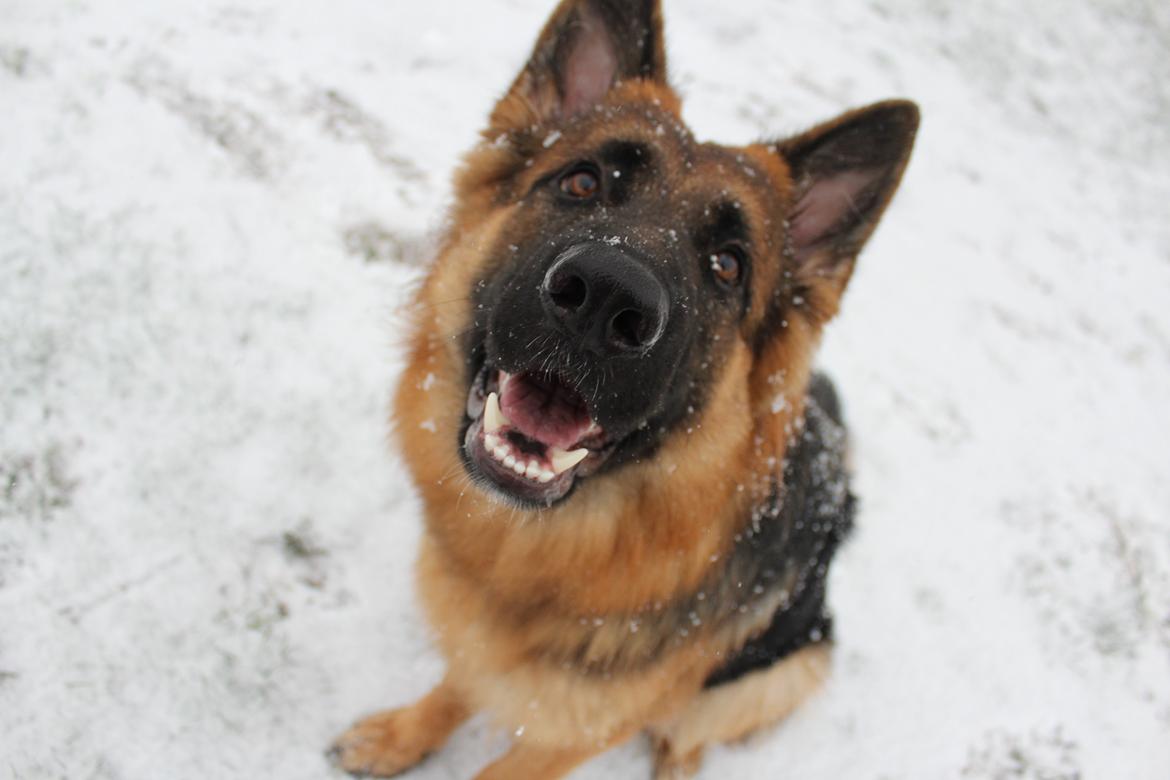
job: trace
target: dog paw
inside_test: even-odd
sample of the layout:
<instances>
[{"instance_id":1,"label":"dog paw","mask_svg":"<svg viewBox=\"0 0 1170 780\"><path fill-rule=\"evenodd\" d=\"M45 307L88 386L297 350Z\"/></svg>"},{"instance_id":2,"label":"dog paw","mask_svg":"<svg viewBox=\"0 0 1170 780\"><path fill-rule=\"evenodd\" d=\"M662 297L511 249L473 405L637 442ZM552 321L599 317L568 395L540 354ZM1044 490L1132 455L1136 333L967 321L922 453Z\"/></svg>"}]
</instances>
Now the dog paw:
<instances>
[{"instance_id":1,"label":"dog paw","mask_svg":"<svg viewBox=\"0 0 1170 780\"><path fill-rule=\"evenodd\" d=\"M359 721L337 739L327 754L336 766L356 776L391 777L411 768L425 757L430 747L428 736L418 733L417 720L409 708L378 713Z\"/></svg>"},{"instance_id":2,"label":"dog paw","mask_svg":"<svg viewBox=\"0 0 1170 780\"><path fill-rule=\"evenodd\" d=\"M652 751L654 756L654 780L688 780L697 773L702 763L704 749L700 746L683 755L679 754L669 740L662 738L653 738L651 744Z\"/></svg>"}]
</instances>

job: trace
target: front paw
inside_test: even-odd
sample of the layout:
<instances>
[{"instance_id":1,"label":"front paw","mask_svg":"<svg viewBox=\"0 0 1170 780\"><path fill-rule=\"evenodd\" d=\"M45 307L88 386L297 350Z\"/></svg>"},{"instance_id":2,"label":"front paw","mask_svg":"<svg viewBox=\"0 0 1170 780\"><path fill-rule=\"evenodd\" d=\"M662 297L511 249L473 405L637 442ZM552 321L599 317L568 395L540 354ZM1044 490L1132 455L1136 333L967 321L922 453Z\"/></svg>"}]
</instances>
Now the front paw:
<instances>
[{"instance_id":1,"label":"front paw","mask_svg":"<svg viewBox=\"0 0 1170 780\"><path fill-rule=\"evenodd\" d=\"M679 754L668 738L660 737L652 737L651 745L654 756L654 780L687 780L697 773L702 763L704 751L703 746L693 749L688 753Z\"/></svg>"},{"instance_id":2,"label":"front paw","mask_svg":"<svg viewBox=\"0 0 1170 780\"><path fill-rule=\"evenodd\" d=\"M433 745L433 736L419 732L419 718L415 717L411 707L379 713L360 720L338 738L329 751L329 755L335 765L356 776L390 777L409 769L423 759Z\"/></svg>"}]
</instances>

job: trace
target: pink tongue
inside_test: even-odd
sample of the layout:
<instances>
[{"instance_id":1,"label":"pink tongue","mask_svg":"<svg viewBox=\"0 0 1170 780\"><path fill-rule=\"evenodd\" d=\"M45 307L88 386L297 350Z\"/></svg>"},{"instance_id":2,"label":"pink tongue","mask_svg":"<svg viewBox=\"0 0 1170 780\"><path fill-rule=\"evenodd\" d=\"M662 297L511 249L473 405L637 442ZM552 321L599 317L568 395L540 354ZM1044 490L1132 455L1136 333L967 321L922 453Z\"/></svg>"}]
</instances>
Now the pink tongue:
<instances>
[{"instance_id":1,"label":"pink tongue","mask_svg":"<svg viewBox=\"0 0 1170 780\"><path fill-rule=\"evenodd\" d=\"M549 384L526 376L511 377L500 392L500 406L504 415L518 431L530 439L565 450L573 448L589 429L591 422L589 415L577 396L559 384L553 383Z\"/></svg>"}]
</instances>

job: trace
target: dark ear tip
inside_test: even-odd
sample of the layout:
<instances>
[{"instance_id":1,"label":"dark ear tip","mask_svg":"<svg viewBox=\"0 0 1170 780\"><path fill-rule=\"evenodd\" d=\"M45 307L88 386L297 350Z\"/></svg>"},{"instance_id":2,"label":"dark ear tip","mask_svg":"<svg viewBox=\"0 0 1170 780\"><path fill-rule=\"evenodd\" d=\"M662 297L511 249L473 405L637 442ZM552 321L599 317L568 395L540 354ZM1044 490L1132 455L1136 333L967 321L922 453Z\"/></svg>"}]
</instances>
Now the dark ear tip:
<instances>
[{"instance_id":1,"label":"dark ear tip","mask_svg":"<svg viewBox=\"0 0 1170 780\"><path fill-rule=\"evenodd\" d=\"M904 99L891 99L874 104L864 111L872 116L879 116L885 121L898 127L905 134L913 135L917 130L920 124L921 114L919 107L915 102Z\"/></svg>"},{"instance_id":2,"label":"dark ear tip","mask_svg":"<svg viewBox=\"0 0 1170 780\"><path fill-rule=\"evenodd\" d=\"M632 2L629 0L603 0L602 5L607 5L620 12L624 11L628 13L632 8L638 16L647 17L661 10L661 0L636 0Z\"/></svg>"},{"instance_id":3,"label":"dark ear tip","mask_svg":"<svg viewBox=\"0 0 1170 780\"><path fill-rule=\"evenodd\" d=\"M603 13L606 17L616 20L636 21L643 24L650 23L656 18L661 18L661 0L586 0L583 4Z\"/></svg>"}]
</instances>

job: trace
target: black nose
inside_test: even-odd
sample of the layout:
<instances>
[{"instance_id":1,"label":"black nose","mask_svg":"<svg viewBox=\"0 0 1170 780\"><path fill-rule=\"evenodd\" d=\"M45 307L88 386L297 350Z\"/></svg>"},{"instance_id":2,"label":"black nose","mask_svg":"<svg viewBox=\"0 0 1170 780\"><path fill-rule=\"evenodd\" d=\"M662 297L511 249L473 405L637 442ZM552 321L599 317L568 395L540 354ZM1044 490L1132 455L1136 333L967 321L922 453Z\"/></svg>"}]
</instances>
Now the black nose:
<instances>
[{"instance_id":1,"label":"black nose","mask_svg":"<svg viewBox=\"0 0 1170 780\"><path fill-rule=\"evenodd\" d=\"M542 305L549 319L580 342L580 346L601 355L613 356L644 353L658 341L664 331L669 311L667 292L661 282L639 261L619 247L602 244L583 244L572 247L561 254L546 273L541 290Z\"/></svg>"}]
</instances>

